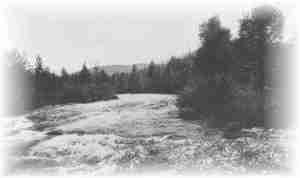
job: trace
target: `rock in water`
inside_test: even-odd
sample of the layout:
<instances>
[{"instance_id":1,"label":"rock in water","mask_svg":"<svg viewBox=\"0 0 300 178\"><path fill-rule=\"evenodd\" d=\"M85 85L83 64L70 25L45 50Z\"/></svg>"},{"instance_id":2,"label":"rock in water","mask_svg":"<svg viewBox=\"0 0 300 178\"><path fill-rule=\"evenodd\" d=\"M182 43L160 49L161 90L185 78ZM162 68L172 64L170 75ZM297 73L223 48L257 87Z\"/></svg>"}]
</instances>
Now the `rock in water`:
<instances>
[{"instance_id":1,"label":"rock in water","mask_svg":"<svg viewBox=\"0 0 300 178\"><path fill-rule=\"evenodd\" d=\"M242 133L241 135L241 124L238 122L232 122L228 124L224 132L224 138L231 139L235 139L241 137Z\"/></svg>"},{"instance_id":2,"label":"rock in water","mask_svg":"<svg viewBox=\"0 0 300 178\"><path fill-rule=\"evenodd\" d=\"M63 133L63 131L61 130L53 130L48 132L45 134L53 136L62 135Z\"/></svg>"}]
</instances>

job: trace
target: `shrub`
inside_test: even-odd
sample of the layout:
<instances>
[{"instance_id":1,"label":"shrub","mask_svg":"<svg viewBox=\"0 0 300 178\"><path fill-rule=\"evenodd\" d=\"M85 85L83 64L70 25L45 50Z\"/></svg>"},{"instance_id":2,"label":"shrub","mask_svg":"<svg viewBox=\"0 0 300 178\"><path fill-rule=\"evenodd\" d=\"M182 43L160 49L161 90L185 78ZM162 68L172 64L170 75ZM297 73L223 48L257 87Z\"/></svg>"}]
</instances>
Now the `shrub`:
<instances>
[{"instance_id":1,"label":"shrub","mask_svg":"<svg viewBox=\"0 0 300 178\"><path fill-rule=\"evenodd\" d=\"M189 115L190 119L203 119L216 126L221 125L231 119L228 114L229 109L228 105L229 105L231 101L233 96L231 88L231 79L220 76L218 76L211 79L203 79L195 81L186 86L182 92L179 95L178 101L177 102L180 109L181 107L181 114L183 117Z\"/></svg>"},{"instance_id":2,"label":"shrub","mask_svg":"<svg viewBox=\"0 0 300 178\"><path fill-rule=\"evenodd\" d=\"M260 93L249 87L243 87L245 88L238 87L236 86L232 100L228 106L229 108L227 115L230 115L234 121L236 121L240 123L242 128L243 127L261 126L265 125L264 122L265 118L264 103L264 94Z\"/></svg>"},{"instance_id":3,"label":"shrub","mask_svg":"<svg viewBox=\"0 0 300 178\"><path fill-rule=\"evenodd\" d=\"M226 127L233 123L238 123L240 128L245 127L262 126L266 126L268 117L266 113L270 111L269 103L265 103L265 94L256 91L249 86L242 86L228 78L216 78L211 81L202 79L187 86L184 89L180 94L178 100L178 104L181 116L185 119L202 120L206 122L211 127Z\"/></svg>"}]
</instances>

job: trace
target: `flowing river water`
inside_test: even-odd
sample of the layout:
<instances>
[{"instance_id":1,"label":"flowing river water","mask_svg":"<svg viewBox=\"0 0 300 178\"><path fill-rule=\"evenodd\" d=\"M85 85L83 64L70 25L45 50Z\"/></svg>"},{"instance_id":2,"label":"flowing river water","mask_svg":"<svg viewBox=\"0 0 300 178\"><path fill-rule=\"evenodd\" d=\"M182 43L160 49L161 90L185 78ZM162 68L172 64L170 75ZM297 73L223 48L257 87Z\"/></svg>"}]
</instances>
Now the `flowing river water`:
<instances>
[{"instance_id":1,"label":"flowing river water","mask_svg":"<svg viewBox=\"0 0 300 178\"><path fill-rule=\"evenodd\" d=\"M88 174L92 175L123 174L134 174L138 173L153 174L212 173L242 173L257 172L262 173L287 172L290 168L288 159L289 155L288 136L287 132L254 128L247 131L255 133L255 137L230 140L223 138L221 132L206 129L199 121L186 121L178 117L178 109L175 104L176 100L176 95L148 94L120 94L119 99L81 104L73 104L50 106L44 107L26 115L5 120L4 125L4 135L1 140L5 153L5 175L67 175Z\"/></svg>"}]
</instances>

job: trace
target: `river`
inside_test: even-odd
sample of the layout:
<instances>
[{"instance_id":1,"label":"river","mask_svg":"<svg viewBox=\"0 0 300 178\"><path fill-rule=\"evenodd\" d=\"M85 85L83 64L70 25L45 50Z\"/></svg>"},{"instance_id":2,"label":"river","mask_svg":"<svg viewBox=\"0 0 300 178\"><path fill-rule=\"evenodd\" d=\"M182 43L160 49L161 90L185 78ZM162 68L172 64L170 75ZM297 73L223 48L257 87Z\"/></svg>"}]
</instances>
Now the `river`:
<instances>
[{"instance_id":1,"label":"river","mask_svg":"<svg viewBox=\"0 0 300 178\"><path fill-rule=\"evenodd\" d=\"M289 157L288 136L287 132L254 128L248 131L257 134L252 138L240 138L233 140L224 139L221 132L212 129L208 130L198 121L185 121L178 116L178 109L175 104L176 100L176 95L150 94L120 94L119 99L81 104L70 104L44 107L22 116L6 119L3 131L4 135L1 140L3 147L7 153L4 161L10 163L5 165L4 175L78 175L82 174L86 175L137 174L173 174L198 173L206 174L215 173L229 174L254 172L261 173L285 172L290 169L288 158Z\"/></svg>"}]
</instances>

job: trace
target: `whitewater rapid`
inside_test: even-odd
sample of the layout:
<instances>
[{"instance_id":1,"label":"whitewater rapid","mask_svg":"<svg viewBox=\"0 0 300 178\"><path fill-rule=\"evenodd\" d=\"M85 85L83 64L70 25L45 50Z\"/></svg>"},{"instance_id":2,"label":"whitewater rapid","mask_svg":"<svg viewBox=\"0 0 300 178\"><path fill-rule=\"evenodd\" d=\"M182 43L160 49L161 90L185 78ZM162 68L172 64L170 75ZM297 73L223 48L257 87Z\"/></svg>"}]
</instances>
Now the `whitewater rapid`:
<instances>
[{"instance_id":1,"label":"whitewater rapid","mask_svg":"<svg viewBox=\"0 0 300 178\"><path fill-rule=\"evenodd\" d=\"M6 153L5 161L10 163L6 166L5 173L11 175L27 174L32 175L68 175L87 174L94 175L144 173L159 173L176 174L190 170L205 171L246 172L248 164L238 162L243 159L239 144L246 141L245 147L254 152L255 147L267 150L274 149L278 156L270 155L266 152L258 153L260 158L264 156L269 159L265 164L272 163L285 166L287 149L283 145L277 144L272 140L267 141L260 139L241 139L233 142L222 138L221 134L217 132L207 133L199 121L185 121L179 118L175 95L151 94L120 94L119 99L81 104L72 104L43 107L26 115L5 120L3 134L1 142ZM261 134L265 133L261 128L254 132Z\"/></svg>"}]
</instances>

